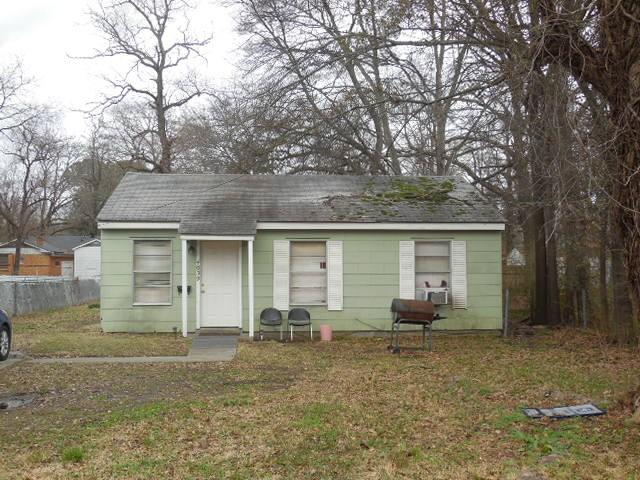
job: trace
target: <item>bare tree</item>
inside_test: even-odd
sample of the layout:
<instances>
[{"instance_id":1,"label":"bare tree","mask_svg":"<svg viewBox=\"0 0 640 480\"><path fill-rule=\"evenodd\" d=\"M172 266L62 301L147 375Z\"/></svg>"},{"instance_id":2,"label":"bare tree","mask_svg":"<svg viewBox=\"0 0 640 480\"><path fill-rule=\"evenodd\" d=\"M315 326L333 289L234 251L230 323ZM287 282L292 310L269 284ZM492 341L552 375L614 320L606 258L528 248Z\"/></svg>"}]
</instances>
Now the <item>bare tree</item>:
<instances>
[{"instance_id":1,"label":"bare tree","mask_svg":"<svg viewBox=\"0 0 640 480\"><path fill-rule=\"evenodd\" d=\"M397 27L399 33L386 37L383 42L390 47L390 61L396 64L401 76L399 81L400 87L394 97L394 102L406 105L405 149L408 163L416 163L416 172L424 174L446 175L452 172L455 163L474 138L465 133L465 125L473 125L481 113L470 108L466 100L471 92L487 87L480 70L470 70L469 56L471 43L461 35L461 29L469 29L469 34L473 33L475 20L471 19L468 24L463 24L454 3L449 0L427 0L407 3L407 11L403 13L404 17ZM456 112L456 106L465 113Z\"/></svg>"},{"instance_id":2,"label":"bare tree","mask_svg":"<svg viewBox=\"0 0 640 480\"><path fill-rule=\"evenodd\" d=\"M131 168L131 163L125 160L117 161L113 159L118 157L114 152L115 148L108 130L103 122L96 122L92 126L89 134L80 149L80 160L70 166L68 174L71 193L71 199L67 221L67 226L71 229L94 236L98 235L97 216L102 207L119 182L126 171Z\"/></svg>"},{"instance_id":3,"label":"bare tree","mask_svg":"<svg viewBox=\"0 0 640 480\"><path fill-rule=\"evenodd\" d=\"M365 173L369 171L359 151L341 141L341 136L334 127L318 117L305 99L295 95L283 96L276 85L270 90L268 82L258 86L245 81L228 92L217 94L205 109L194 110L184 118L177 136L177 143L179 151L177 164L182 171L203 171L237 173ZM352 114L353 121L357 121L357 114Z\"/></svg>"},{"instance_id":4,"label":"bare tree","mask_svg":"<svg viewBox=\"0 0 640 480\"><path fill-rule=\"evenodd\" d=\"M71 144L52 127L55 121L50 115L41 114L9 131L7 146L2 152L6 158L6 164L2 172L0 194L0 214L10 228L12 236L16 241L13 275L19 274L22 242L33 233L45 234L51 229L60 228L64 223L65 210L70 200L69 192L68 173L69 165L75 161L75 152Z\"/></svg>"},{"instance_id":5,"label":"bare tree","mask_svg":"<svg viewBox=\"0 0 640 480\"><path fill-rule=\"evenodd\" d=\"M624 285L616 274L620 266L611 237L613 228L596 225L610 204L621 204L614 191L627 188L629 182L617 176L610 147L617 143L620 128L610 129L609 111L623 111L631 119L633 110L601 108L606 97L590 79L592 64L589 55L601 55L598 24L602 11L639 18L624 0L618 2L575 0L428 0L402 1L352 0L268 1L235 0L241 11L241 30L249 36L245 72L250 80L265 87L227 95L194 123L187 137L193 140L209 139L202 158L215 149L230 163L211 166L252 171L257 164L275 172L462 174L499 201L508 220L507 247L523 246L530 271L531 321L556 325L579 316L572 297L591 288L595 260L600 272L600 304L608 311L606 265L612 259L617 307ZM620 52L626 48L631 56L614 65L631 65L637 42L621 45L607 37ZM607 62L596 72L606 76ZM594 118L594 97L600 113ZM583 40L593 45L583 51ZM636 171L627 166L627 178Z\"/></svg>"},{"instance_id":6,"label":"bare tree","mask_svg":"<svg viewBox=\"0 0 640 480\"><path fill-rule=\"evenodd\" d=\"M612 169L612 189L618 228L624 250L633 314L630 322L626 327L626 337L636 343L640 337L640 178L638 174L640 167L640 4L635 0L606 0L594 1L541 0L534 4L537 8L532 12L540 17L542 26L534 46L536 54L535 58L539 64L554 62L564 66L576 79L589 85L605 99L609 107L611 127L610 137L615 139L613 146L614 165Z\"/></svg>"},{"instance_id":7,"label":"bare tree","mask_svg":"<svg viewBox=\"0 0 640 480\"><path fill-rule=\"evenodd\" d=\"M33 107L26 104L23 97L29 81L24 77L20 63L16 63L12 65L0 68L0 134L5 134L9 131L20 126L35 113Z\"/></svg>"},{"instance_id":8,"label":"bare tree","mask_svg":"<svg viewBox=\"0 0 640 480\"><path fill-rule=\"evenodd\" d=\"M162 153L162 147L155 127L157 123L155 113L143 102L124 101L114 106L108 113L101 118L101 122L104 126L103 134L110 140L110 158L112 162L119 164L127 161L132 170L146 171L150 166L156 171L160 171L152 166L161 163ZM175 144L176 134L178 127L177 122L172 122L171 142L172 168L173 170L176 153Z\"/></svg>"},{"instance_id":9,"label":"bare tree","mask_svg":"<svg viewBox=\"0 0 640 480\"><path fill-rule=\"evenodd\" d=\"M293 96L320 122L332 130L336 139L365 160L362 165L372 173L402 173L396 145L396 134L391 116L390 87L385 49L382 39L386 36L384 20L387 10L381 1L355 2L352 6L328 1L302 1L286 2L279 0L260 1L237 0L242 12L241 23L242 31L250 37L247 48L249 53L246 63L248 73L259 78L269 78L268 87L277 90L281 98L289 102Z\"/></svg>"},{"instance_id":10,"label":"bare tree","mask_svg":"<svg viewBox=\"0 0 640 480\"><path fill-rule=\"evenodd\" d=\"M172 171L174 133L171 125L180 109L196 98L203 94L203 87L194 74L186 68L200 53L201 49L209 43L211 37L197 37L190 32L189 16L194 9L187 0L101 0L97 9L90 11L90 18L97 31L101 33L106 43L106 47L85 58L97 59L112 58L123 58L129 63L126 69L119 77L106 79L114 92L100 100L96 109L101 112L134 96L153 112L155 123L137 134L143 137L150 133L157 137L160 148L159 158L145 156L144 161L156 172L164 173Z\"/></svg>"}]
</instances>

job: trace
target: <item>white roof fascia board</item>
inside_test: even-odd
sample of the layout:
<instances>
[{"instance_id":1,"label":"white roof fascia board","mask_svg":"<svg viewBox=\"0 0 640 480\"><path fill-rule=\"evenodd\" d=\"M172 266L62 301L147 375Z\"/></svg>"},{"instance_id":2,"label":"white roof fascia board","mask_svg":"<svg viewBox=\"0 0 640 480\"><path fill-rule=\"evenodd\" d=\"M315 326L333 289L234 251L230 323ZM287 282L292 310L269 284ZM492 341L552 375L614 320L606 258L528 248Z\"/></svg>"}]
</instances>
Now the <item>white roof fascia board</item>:
<instances>
[{"instance_id":1,"label":"white roof fascia board","mask_svg":"<svg viewBox=\"0 0 640 480\"><path fill-rule=\"evenodd\" d=\"M98 222L98 228L102 230L113 229L137 229L166 230L177 230L179 227L179 223L169 222Z\"/></svg>"},{"instance_id":2,"label":"white roof fascia board","mask_svg":"<svg viewBox=\"0 0 640 480\"><path fill-rule=\"evenodd\" d=\"M84 247L89 245L92 243L96 242L101 243L100 239L96 238L94 238L84 243L72 248L73 251L77 250L76 249Z\"/></svg>"},{"instance_id":3,"label":"white roof fascia board","mask_svg":"<svg viewBox=\"0 0 640 480\"><path fill-rule=\"evenodd\" d=\"M254 240L254 236L223 235L188 235L181 235L180 238L186 240L214 241L226 241L224 240L233 241L247 241Z\"/></svg>"}]
</instances>

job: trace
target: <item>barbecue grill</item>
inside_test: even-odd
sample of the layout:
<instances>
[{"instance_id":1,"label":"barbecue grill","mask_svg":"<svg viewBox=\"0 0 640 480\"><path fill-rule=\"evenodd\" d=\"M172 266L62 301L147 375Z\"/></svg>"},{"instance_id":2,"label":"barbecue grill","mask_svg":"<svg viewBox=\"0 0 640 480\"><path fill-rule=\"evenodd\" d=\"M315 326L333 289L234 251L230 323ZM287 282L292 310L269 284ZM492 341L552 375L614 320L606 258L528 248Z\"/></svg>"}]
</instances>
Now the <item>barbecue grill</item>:
<instances>
[{"instance_id":1,"label":"barbecue grill","mask_svg":"<svg viewBox=\"0 0 640 480\"><path fill-rule=\"evenodd\" d=\"M426 332L428 329L429 335L429 351L432 351L432 325L434 321L441 320L447 318L441 316L435 312L435 306L433 302L419 300L394 298L392 301L391 308L392 315L391 336L391 342L388 348L394 353L400 353L399 339L400 335L400 326L403 324L417 325L422 326L422 350L426 350Z\"/></svg>"}]
</instances>

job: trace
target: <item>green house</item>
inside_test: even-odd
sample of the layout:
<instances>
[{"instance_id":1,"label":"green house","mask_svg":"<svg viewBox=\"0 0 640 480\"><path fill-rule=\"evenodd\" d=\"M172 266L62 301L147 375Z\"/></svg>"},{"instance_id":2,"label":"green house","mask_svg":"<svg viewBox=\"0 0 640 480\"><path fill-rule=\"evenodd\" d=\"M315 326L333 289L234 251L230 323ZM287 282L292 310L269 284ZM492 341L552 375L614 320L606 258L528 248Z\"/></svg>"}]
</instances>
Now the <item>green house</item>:
<instances>
[{"instance_id":1,"label":"green house","mask_svg":"<svg viewBox=\"0 0 640 480\"><path fill-rule=\"evenodd\" d=\"M497 208L470 185L457 177L377 177L365 176L166 174L127 173L100 213L101 245L101 325L105 332L189 332L212 327L238 328L253 337L261 310L273 306L284 312L298 305L308 309L315 325L328 324L340 331L388 330L390 322L390 305L392 298L431 298L446 319L436 324L437 329L499 329L501 325L501 239L505 223Z\"/></svg>"}]
</instances>

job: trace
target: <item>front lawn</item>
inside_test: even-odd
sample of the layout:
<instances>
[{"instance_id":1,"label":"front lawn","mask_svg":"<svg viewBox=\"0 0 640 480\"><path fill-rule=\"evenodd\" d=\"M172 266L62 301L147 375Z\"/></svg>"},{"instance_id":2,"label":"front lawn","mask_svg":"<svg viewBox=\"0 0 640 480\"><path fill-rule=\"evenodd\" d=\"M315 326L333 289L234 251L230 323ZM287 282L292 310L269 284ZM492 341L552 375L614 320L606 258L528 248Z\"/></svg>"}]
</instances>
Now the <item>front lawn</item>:
<instances>
[{"instance_id":1,"label":"front lawn","mask_svg":"<svg viewBox=\"0 0 640 480\"><path fill-rule=\"evenodd\" d=\"M0 371L0 393L36 393L36 399L32 405L0 414L0 478L247 479L389 479L546 478L551 479L600 478L636 479L640 468L640 427L629 422L629 413L619 406L616 400L637 384L640 361L638 352L605 345L596 338L576 332L558 331L522 341L486 336L435 336L435 352L390 355L381 338L344 338L329 344L311 343L240 342L238 357L230 363L132 365L39 365L22 363ZM522 407L562 405L587 400L609 409L605 417L559 421L531 421L520 413Z\"/></svg>"},{"instance_id":2,"label":"front lawn","mask_svg":"<svg viewBox=\"0 0 640 480\"><path fill-rule=\"evenodd\" d=\"M187 355L191 341L174 334L104 334L100 329L100 314L95 305L81 305L68 308L13 317L14 331L15 329L13 350L18 350L31 357L67 357L90 356L156 356Z\"/></svg>"}]
</instances>

